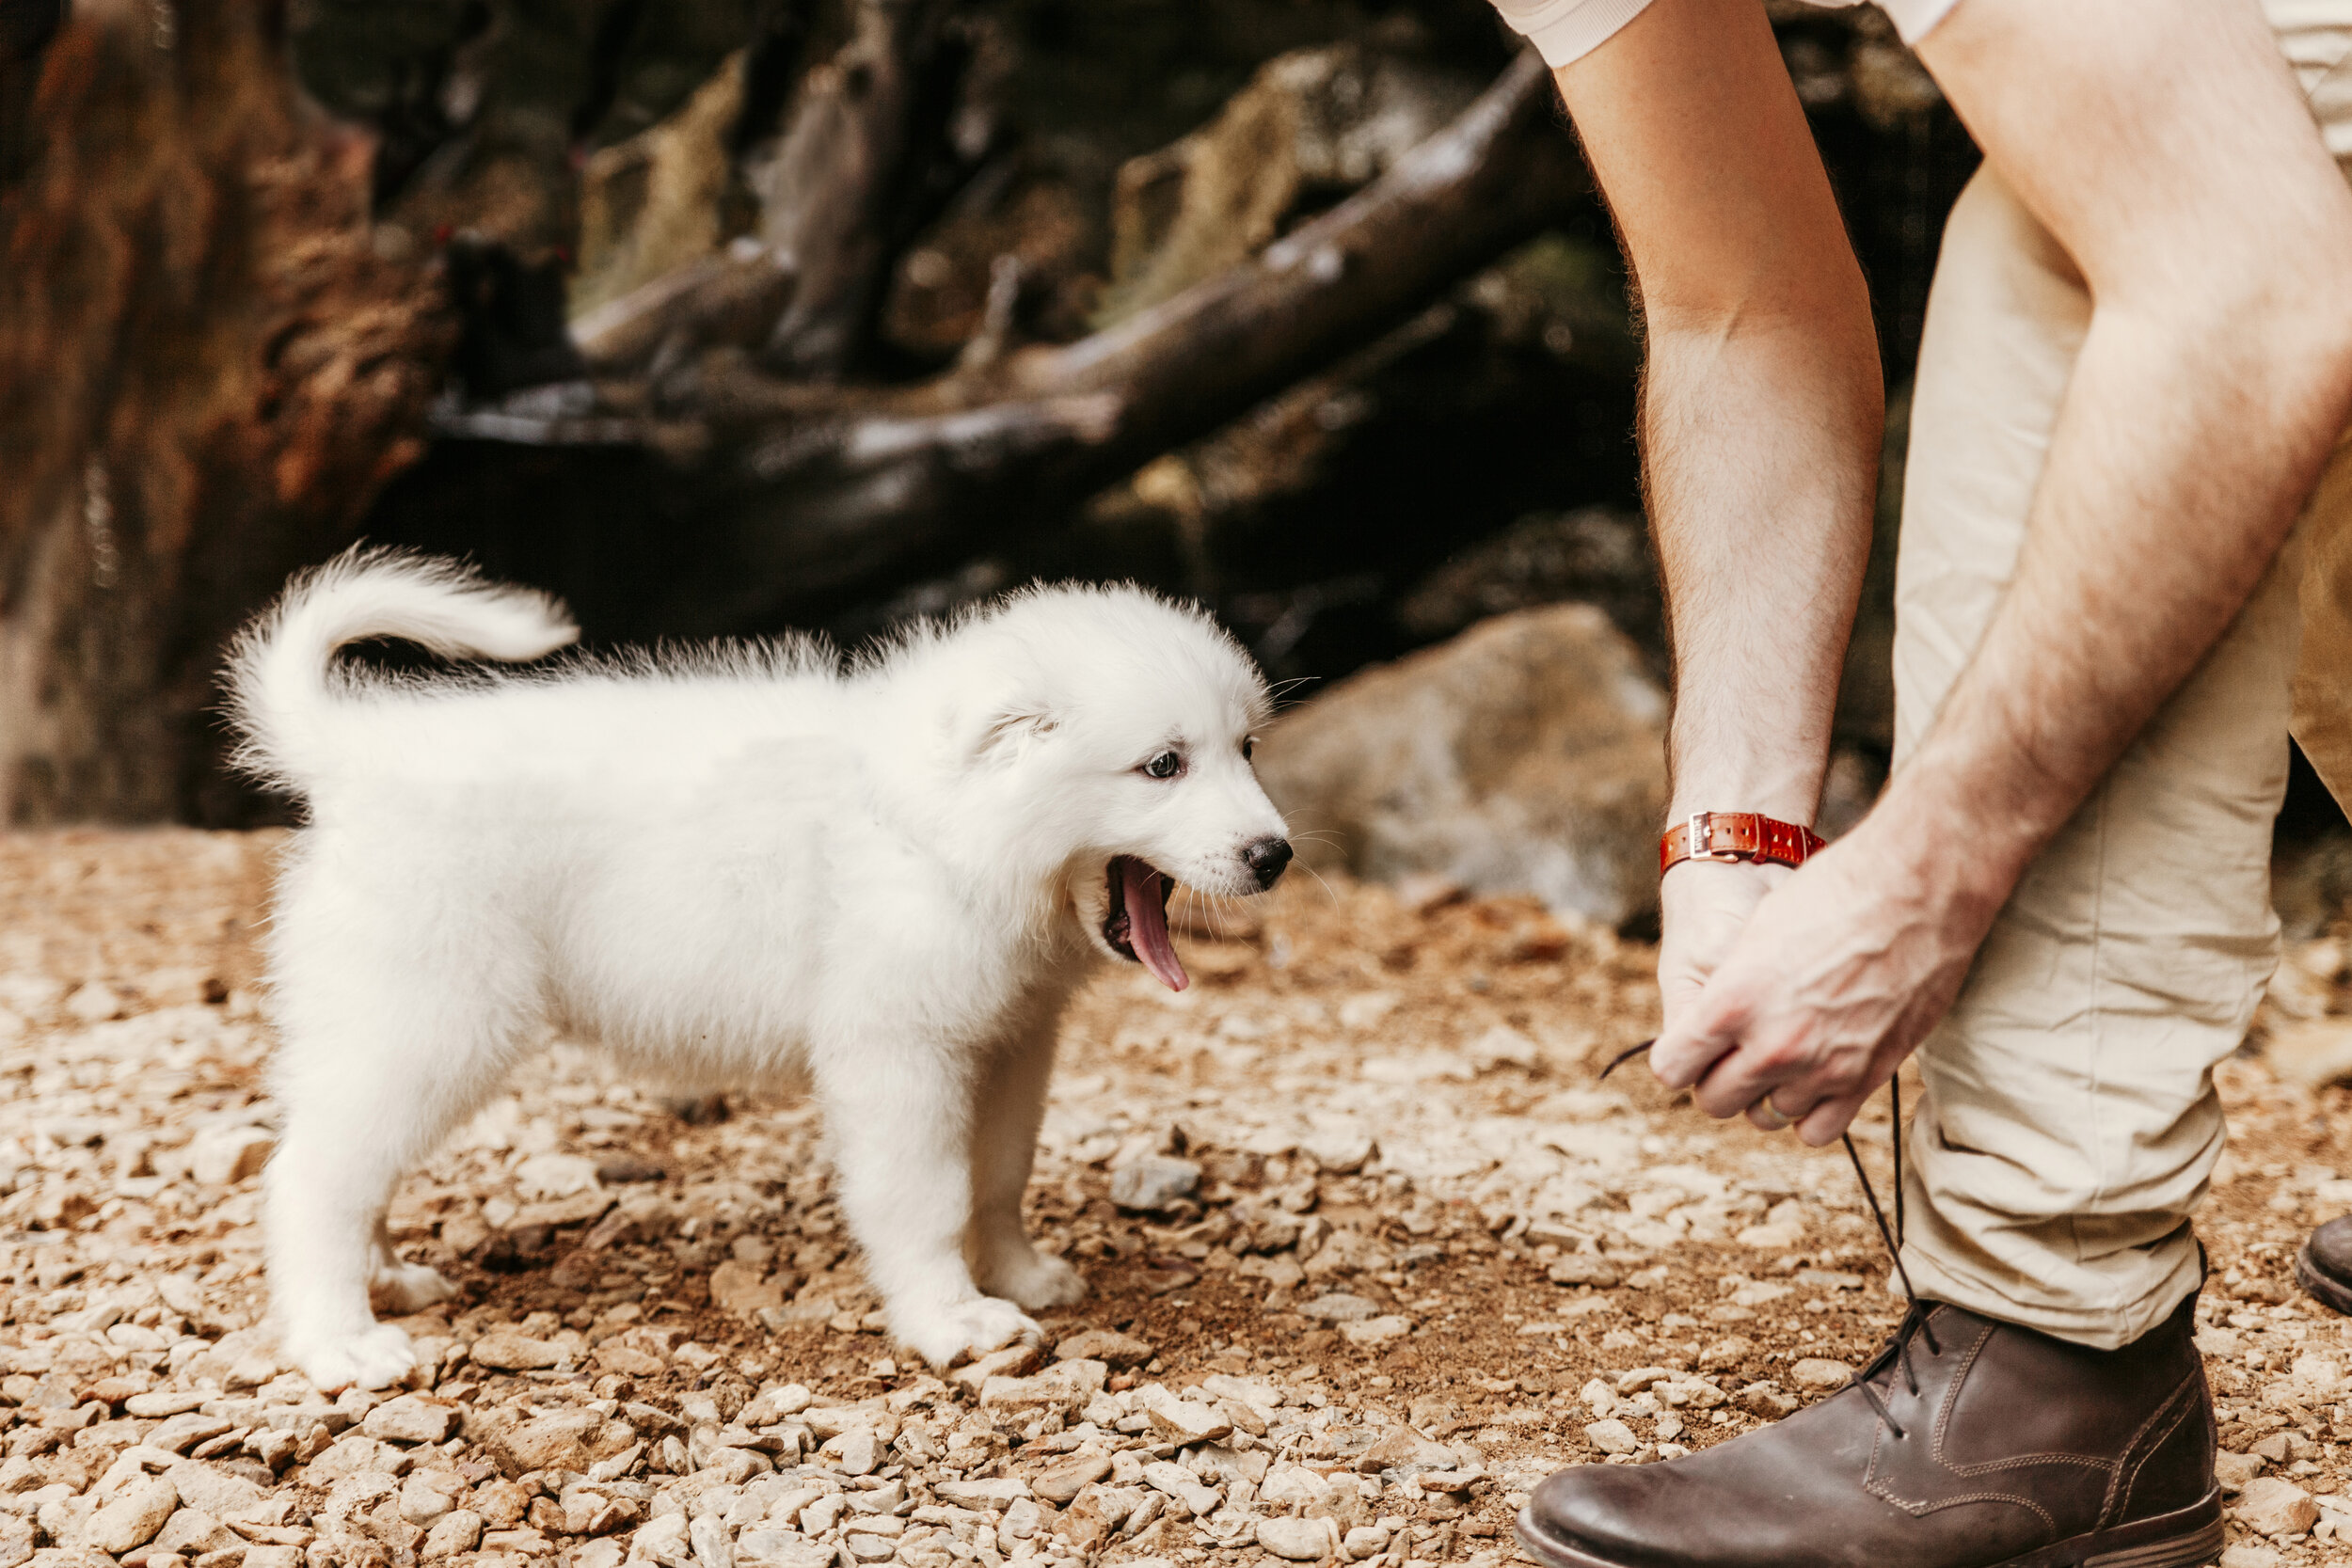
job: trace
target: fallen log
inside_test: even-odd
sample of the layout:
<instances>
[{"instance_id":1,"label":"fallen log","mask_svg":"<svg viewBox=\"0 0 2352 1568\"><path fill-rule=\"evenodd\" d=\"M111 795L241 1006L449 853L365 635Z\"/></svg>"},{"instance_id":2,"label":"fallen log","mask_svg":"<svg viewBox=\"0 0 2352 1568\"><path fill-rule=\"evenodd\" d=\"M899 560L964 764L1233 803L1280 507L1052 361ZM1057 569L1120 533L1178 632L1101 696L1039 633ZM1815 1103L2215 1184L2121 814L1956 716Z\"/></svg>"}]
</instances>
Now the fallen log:
<instances>
[{"instance_id":1,"label":"fallen log","mask_svg":"<svg viewBox=\"0 0 2352 1568\"><path fill-rule=\"evenodd\" d=\"M1242 263L1076 343L981 356L929 382L902 388L815 388L773 379L741 355L714 355L647 399L663 420L696 417L707 426L712 462L703 475L712 531L693 573L671 590L664 620L715 630L777 623L807 605L974 552L1028 520L1043 520L1164 451L1213 430L1294 381L1390 330L1443 290L1557 220L1588 186L1571 139L1556 118L1548 73L1533 55L1521 56L1463 115L1352 197Z\"/></svg>"}]
</instances>

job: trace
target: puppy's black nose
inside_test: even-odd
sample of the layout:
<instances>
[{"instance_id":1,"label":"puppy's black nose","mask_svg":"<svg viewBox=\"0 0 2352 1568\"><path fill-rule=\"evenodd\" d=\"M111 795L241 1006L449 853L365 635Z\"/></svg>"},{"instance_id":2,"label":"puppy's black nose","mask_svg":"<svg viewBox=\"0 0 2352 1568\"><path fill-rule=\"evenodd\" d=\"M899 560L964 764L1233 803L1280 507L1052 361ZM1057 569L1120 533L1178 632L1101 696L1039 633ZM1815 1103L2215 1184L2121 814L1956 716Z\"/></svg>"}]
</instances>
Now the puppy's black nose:
<instances>
[{"instance_id":1,"label":"puppy's black nose","mask_svg":"<svg viewBox=\"0 0 2352 1568\"><path fill-rule=\"evenodd\" d=\"M1293 847L1287 840L1277 837L1268 837L1251 843L1244 849L1242 858L1252 872L1262 889L1271 888L1293 858Z\"/></svg>"}]
</instances>

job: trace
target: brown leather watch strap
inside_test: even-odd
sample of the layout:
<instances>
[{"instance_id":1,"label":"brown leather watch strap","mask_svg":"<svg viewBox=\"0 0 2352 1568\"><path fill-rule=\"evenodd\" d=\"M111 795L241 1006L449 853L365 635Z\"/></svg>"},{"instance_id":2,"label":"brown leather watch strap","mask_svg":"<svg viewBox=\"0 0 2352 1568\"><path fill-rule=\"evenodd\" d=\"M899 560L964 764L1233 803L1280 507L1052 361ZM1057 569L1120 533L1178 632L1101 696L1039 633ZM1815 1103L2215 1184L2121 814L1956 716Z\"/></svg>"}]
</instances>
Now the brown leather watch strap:
<instances>
[{"instance_id":1,"label":"brown leather watch strap","mask_svg":"<svg viewBox=\"0 0 2352 1568\"><path fill-rule=\"evenodd\" d=\"M1660 849L1661 874L1685 860L1741 861L1746 860L1798 865L1823 847L1826 842L1808 828L1751 813L1711 812L1693 814L1662 835Z\"/></svg>"}]
</instances>

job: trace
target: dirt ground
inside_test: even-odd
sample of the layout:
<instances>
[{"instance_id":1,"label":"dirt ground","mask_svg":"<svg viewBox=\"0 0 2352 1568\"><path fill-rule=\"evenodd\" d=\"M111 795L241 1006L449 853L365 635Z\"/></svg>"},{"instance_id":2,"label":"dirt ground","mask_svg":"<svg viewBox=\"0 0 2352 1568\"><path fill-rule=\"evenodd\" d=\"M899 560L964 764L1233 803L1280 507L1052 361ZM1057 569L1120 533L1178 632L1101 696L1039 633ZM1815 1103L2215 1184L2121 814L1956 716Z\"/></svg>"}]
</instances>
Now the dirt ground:
<instances>
[{"instance_id":1,"label":"dirt ground","mask_svg":"<svg viewBox=\"0 0 2352 1568\"><path fill-rule=\"evenodd\" d=\"M1071 1015L1031 1201L1034 1227L1089 1275L1093 1296L1047 1323L1050 1344L938 1377L894 1353L857 1274L805 1108L746 1101L692 1123L577 1048L557 1045L396 1195L395 1239L462 1283L459 1300L406 1322L427 1355L409 1390L326 1399L278 1362L263 1323L255 1175L272 1142L254 950L274 837L163 832L0 837L0 1568L144 1561L155 1568L450 1562L707 1568L1023 1560L1502 1562L1525 1488L1562 1465L1643 1462L1732 1436L1836 1386L1895 1323L1882 1249L1844 1155L1709 1122L1635 1070L1597 1085L1597 1066L1652 1029L1651 952L1520 903L1292 880L1260 907L1179 936L1197 986L1176 996L1136 972L1106 973ZM2352 1326L2307 1304L2288 1283L2294 1250L2311 1223L2352 1208L2352 1092L2283 1087L2260 1054L2265 1026L2219 1074L2233 1137L2201 1227L2216 1263L2201 1313L2237 1509L2229 1568L2349 1560ZM2344 942L2295 947L2272 1008L2297 1019L2352 1010ZM1877 1109L1859 1139L1884 1191L1889 1123Z\"/></svg>"}]
</instances>

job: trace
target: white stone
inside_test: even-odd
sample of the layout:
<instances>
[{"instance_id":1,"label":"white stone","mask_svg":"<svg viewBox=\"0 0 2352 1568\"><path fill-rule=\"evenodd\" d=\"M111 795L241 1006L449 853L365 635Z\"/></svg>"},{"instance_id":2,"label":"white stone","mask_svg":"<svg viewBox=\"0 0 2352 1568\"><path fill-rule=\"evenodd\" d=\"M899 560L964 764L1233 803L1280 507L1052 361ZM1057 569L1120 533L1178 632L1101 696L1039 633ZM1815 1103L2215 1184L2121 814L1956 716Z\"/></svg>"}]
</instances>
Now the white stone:
<instances>
[{"instance_id":1,"label":"white stone","mask_svg":"<svg viewBox=\"0 0 2352 1568\"><path fill-rule=\"evenodd\" d=\"M1299 1517L1261 1518L1256 1528L1257 1544L1275 1556L1292 1561L1316 1561L1338 1554L1342 1541L1335 1522L1326 1517Z\"/></svg>"},{"instance_id":2,"label":"white stone","mask_svg":"<svg viewBox=\"0 0 2352 1568\"><path fill-rule=\"evenodd\" d=\"M1832 1390L1845 1387L1852 1379L1854 1370L1843 1361L1822 1358L1804 1358L1794 1362L1789 1369L1790 1377L1798 1386L1816 1390Z\"/></svg>"},{"instance_id":3,"label":"white stone","mask_svg":"<svg viewBox=\"0 0 2352 1568\"><path fill-rule=\"evenodd\" d=\"M1362 1347L1375 1347L1409 1336L1413 1327L1412 1319L1397 1314L1386 1314L1361 1322L1344 1323L1339 1326L1340 1335L1351 1343Z\"/></svg>"},{"instance_id":4,"label":"white stone","mask_svg":"<svg viewBox=\"0 0 2352 1568\"><path fill-rule=\"evenodd\" d=\"M1144 1466L1141 1479L1149 1485L1184 1506L1196 1517L1203 1518L1215 1512L1221 1498L1218 1491L1200 1482L1190 1470L1170 1462L1158 1462Z\"/></svg>"},{"instance_id":5,"label":"white stone","mask_svg":"<svg viewBox=\"0 0 2352 1568\"><path fill-rule=\"evenodd\" d=\"M437 1443L445 1440L458 1427L460 1413L454 1404L412 1394L403 1394L369 1411L361 1423L361 1431L370 1437L407 1443Z\"/></svg>"},{"instance_id":6,"label":"white stone","mask_svg":"<svg viewBox=\"0 0 2352 1568\"><path fill-rule=\"evenodd\" d=\"M722 1518L706 1514L691 1520L689 1528L689 1542L696 1568L734 1568L734 1542Z\"/></svg>"},{"instance_id":7,"label":"white stone","mask_svg":"<svg viewBox=\"0 0 2352 1568\"><path fill-rule=\"evenodd\" d=\"M1361 1169L1376 1151L1376 1143L1370 1132L1352 1124L1339 1124L1310 1132L1298 1145L1324 1171L1335 1174L1352 1174Z\"/></svg>"},{"instance_id":8,"label":"white stone","mask_svg":"<svg viewBox=\"0 0 2352 1568\"><path fill-rule=\"evenodd\" d=\"M179 1507L180 1497L172 1482L162 1477L147 1477L132 1481L120 1494L99 1507L87 1521L80 1544L117 1557L153 1539Z\"/></svg>"},{"instance_id":9,"label":"white stone","mask_svg":"<svg viewBox=\"0 0 2352 1568\"><path fill-rule=\"evenodd\" d=\"M65 1000L65 1010L72 1019L85 1023L98 1023L123 1017L129 1004L120 993L102 982L91 981L76 987Z\"/></svg>"},{"instance_id":10,"label":"white stone","mask_svg":"<svg viewBox=\"0 0 2352 1568\"><path fill-rule=\"evenodd\" d=\"M2223 1449L2217 1452L2216 1458L2217 1476L2225 1493L2235 1493L2263 1473L2266 1462L2261 1456Z\"/></svg>"},{"instance_id":11,"label":"white stone","mask_svg":"<svg viewBox=\"0 0 2352 1568\"><path fill-rule=\"evenodd\" d=\"M1029 1484L1016 1477L1008 1476L977 1480L941 1481L932 1489L940 1500L962 1508L984 1512L998 1512L1016 1500L1030 1496Z\"/></svg>"},{"instance_id":12,"label":"white stone","mask_svg":"<svg viewBox=\"0 0 2352 1568\"><path fill-rule=\"evenodd\" d=\"M1321 1476L1303 1466L1283 1460L1271 1466L1258 1491L1259 1501L1271 1507L1323 1506L1331 1502L1336 1494Z\"/></svg>"},{"instance_id":13,"label":"white stone","mask_svg":"<svg viewBox=\"0 0 2352 1568\"><path fill-rule=\"evenodd\" d=\"M1336 1325L1368 1321L1380 1313L1378 1304L1363 1296L1343 1292L1331 1292L1299 1305L1295 1309L1303 1317Z\"/></svg>"},{"instance_id":14,"label":"white stone","mask_svg":"<svg viewBox=\"0 0 2352 1568\"><path fill-rule=\"evenodd\" d=\"M815 1541L796 1529L758 1527L745 1529L737 1536L735 1546L737 1568L827 1568L834 1560L834 1549Z\"/></svg>"},{"instance_id":15,"label":"white stone","mask_svg":"<svg viewBox=\"0 0 2352 1568\"><path fill-rule=\"evenodd\" d=\"M675 1568L692 1561L689 1538L689 1521L683 1513L667 1513L654 1519L637 1530L631 1540L628 1560L634 1561L651 1561ZM449 1526L451 1520L445 1520L435 1533ZM478 1532L481 1522L478 1517L473 1520Z\"/></svg>"},{"instance_id":16,"label":"white stone","mask_svg":"<svg viewBox=\"0 0 2352 1568\"><path fill-rule=\"evenodd\" d=\"M1641 1448L1641 1442L1624 1421L1613 1418L1587 1424L1583 1429L1588 1441L1604 1453L1613 1455L1633 1453Z\"/></svg>"},{"instance_id":17,"label":"white stone","mask_svg":"<svg viewBox=\"0 0 2352 1568\"><path fill-rule=\"evenodd\" d=\"M1136 1403L1144 1409L1152 1426L1166 1440L1181 1447L1217 1440L1231 1434L1233 1423L1219 1408L1177 1397L1159 1385L1152 1385L1136 1391Z\"/></svg>"},{"instance_id":18,"label":"white stone","mask_svg":"<svg viewBox=\"0 0 2352 1568\"><path fill-rule=\"evenodd\" d=\"M541 1201L567 1197L596 1189L599 1186L595 1161L580 1155L548 1152L531 1155L516 1165L514 1172L516 1195L526 1201Z\"/></svg>"},{"instance_id":19,"label":"white stone","mask_svg":"<svg viewBox=\"0 0 2352 1568\"><path fill-rule=\"evenodd\" d=\"M275 1135L265 1128L243 1126L209 1129L191 1140L187 1152L187 1169L192 1180L207 1185L230 1185L260 1173L275 1147Z\"/></svg>"},{"instance_id":20,"label":"white stone","mask_svg":"<svg viewBox=\"0 0 2352 1568\"><path fill-rule=\"evenodd\" d=\"M407 1478L401 1490L399 1512L402 1518L413 1524L429 1527L453 1512L455 1493L463 1488L463 1483L449 1472L418 1472Z\"/></svg>"},{"instance_id":21,"label":"white stone","mask_svg":"<svg viewBox=\"0 0 2352 1568\"><path fill-rule=\"evenodd\" d=\"M1196 1162L1169 1156L1144 1155L1112 1171L1109 1191L1111 1201L1120 1209L1147 1212L1163 1211L1193 1194L1199 1187L1202 1170Z\"/></svg>"}]
</instances>

